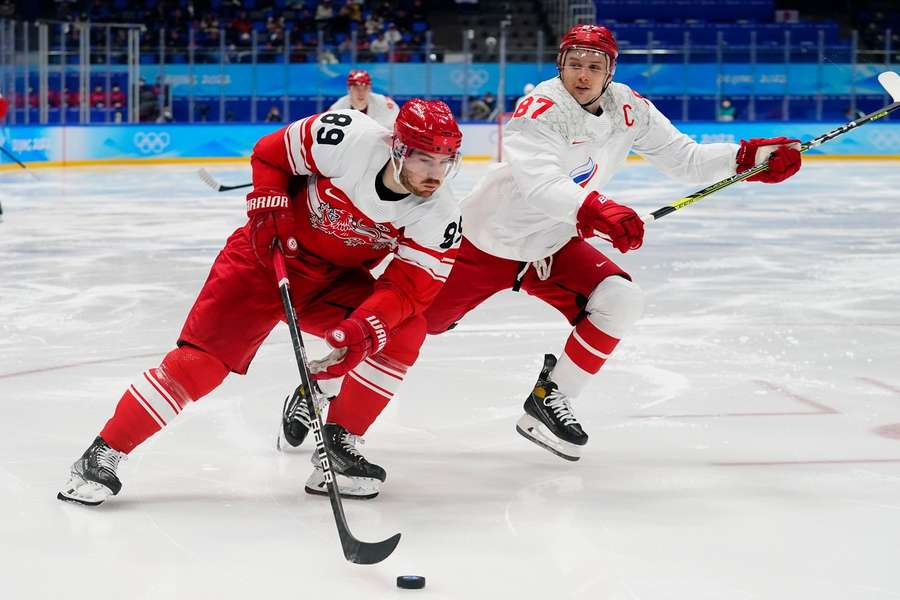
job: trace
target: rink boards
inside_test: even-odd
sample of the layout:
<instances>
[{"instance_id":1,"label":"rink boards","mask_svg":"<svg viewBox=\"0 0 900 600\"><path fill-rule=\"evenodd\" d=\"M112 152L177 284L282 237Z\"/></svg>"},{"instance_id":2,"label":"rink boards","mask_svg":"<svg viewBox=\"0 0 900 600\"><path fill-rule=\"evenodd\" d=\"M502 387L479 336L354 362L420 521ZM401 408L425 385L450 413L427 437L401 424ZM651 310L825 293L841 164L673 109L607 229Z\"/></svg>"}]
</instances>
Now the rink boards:
<instances>
[{"instance_id":1,"label":"rink boards","mask_svg":"<svg viewBox=\"0 0 900 600\"><path fill-rule=\"evenodd\" d=\"M283 126L270 124L146 124L126 125L121 124L109 126L16 126L0 129L0 145L23 162L49 166L146 162L157 163L219 160L226 161L243 159L250 156L254 144L260 137ZM754 137L785 136L808 140L840 125L835 122L773 122L739 123L692 122L678 125L680 129L700 142L733 142ZM807 156L837 156L841 158L900 158L900 123L872 123L836 139L821 148L811 150ZM498 126L493 123L463 123L463 157L469 160L492 160L496 159ZM16 167L8 156L0 155L0 169Z\"/></svg>"}]
</instances>

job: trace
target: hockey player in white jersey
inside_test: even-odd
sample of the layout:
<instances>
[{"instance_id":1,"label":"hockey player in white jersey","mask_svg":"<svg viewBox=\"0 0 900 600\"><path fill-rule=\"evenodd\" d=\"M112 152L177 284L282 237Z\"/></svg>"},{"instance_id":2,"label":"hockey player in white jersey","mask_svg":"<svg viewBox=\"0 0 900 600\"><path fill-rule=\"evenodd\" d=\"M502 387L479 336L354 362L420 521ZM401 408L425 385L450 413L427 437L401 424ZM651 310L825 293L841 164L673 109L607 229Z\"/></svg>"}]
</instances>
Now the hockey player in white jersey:
<instances>
[{"instance_id":1,"label":"hockey player in white jersey","mask_svg":"<svg viewBox=\"0 0 900 600\"><path fill-rule=\"evenodd\" d=\"M366 114L387 129L392 130L400 108L395 101L387 96L372 92L372 80L370 75L367 71L360 69L353 69L348 75L347 82L348 94L340 98L331 106L329 110L347 109L351 108Z\"/></svg>"},{"instance_id":2,"label":"hockey player in white jersey","mask_svg":"<svg viewBox=\"0 0 900 600\"><path fill-rule=\"evenodd\" d=\"M775 183L792 176L800 167L799 141L785 138L753 139L736 144L699 144L680 132L648 101L626 85L613 82L618 51L614 36L603 26L585 25L572 27L562 38L557 59L558 77L543 82L519 102L504 134L503 161L490 171L463 202L465 233L451 276L425 314L430 334L445 332L471 310L499 290L523 290L558 309L573 326L560 355L547 354L536 384L527 398L516 431L566 460L578 460L588 437L575 416L571 402L597 373L642 311L642 293L628 274L586 240L595 237L605 238L622 253L641 248L644 233L643 222L634 210L603 195L602 188L624 164L629 151L635 151L664 173L686 183L708 184L769 160L769 169L748 180Z\"/></svg>"}]
</instances>

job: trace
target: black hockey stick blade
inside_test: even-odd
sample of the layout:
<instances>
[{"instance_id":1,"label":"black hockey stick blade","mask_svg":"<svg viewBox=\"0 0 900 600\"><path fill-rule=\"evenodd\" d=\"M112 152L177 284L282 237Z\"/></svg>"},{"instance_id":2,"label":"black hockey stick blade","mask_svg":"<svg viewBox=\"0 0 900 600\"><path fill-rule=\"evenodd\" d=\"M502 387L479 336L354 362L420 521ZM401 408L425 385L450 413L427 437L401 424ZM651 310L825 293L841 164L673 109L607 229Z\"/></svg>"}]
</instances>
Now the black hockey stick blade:
<instances>
[{"instance_id":1,"label":"black hockey stick blade","mask_svg":"<svg viewBox=\"0 0 900 600\"><path fill-rule=\"evenodd\" d=\"M252 186L252 183L243 184L230 186L222 184L217 180L204 168L200 168L198 171L198 175L202 181L215 191L220 192L228 191Z\"/></svg>"},{"instance_id":2,"label":"black hockey stick blade","mask_svg":"<svg viewBox=\"0 0 900 600\"><path fill-rule=\"evenodd\" d=\"M367 565L379 563L389 557L400 542L401 534L399 532L393 536L380 542L371 543L358 540L351 535L349 540L342 540L342 545L345 557L349 561L353 563Z\"/></svg>"}]
</instances>

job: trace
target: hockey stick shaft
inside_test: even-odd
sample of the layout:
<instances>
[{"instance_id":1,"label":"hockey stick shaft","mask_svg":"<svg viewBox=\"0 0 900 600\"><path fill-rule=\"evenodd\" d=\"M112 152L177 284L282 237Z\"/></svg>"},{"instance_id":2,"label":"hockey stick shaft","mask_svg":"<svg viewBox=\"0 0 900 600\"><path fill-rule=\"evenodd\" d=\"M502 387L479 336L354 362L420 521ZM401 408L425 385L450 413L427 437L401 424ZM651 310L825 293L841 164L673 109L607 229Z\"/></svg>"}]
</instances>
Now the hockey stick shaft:
<instances>
[{"instance_id":1,"label":"hockey stick shaft","mask_svg":"<svg viewBox=\"0 0 900 600\"><path fill-rule=\"evenodd\" d=\"M36 175L32 171L28 169L28 167L12 154L12 153L2 146L0 146L0 151L11 160L15 162L19 166L23 169L27 171L30 175L36 179L38 179Z\"/></svg>"},{"instance_id":2,"label":"hockey stick shaft","mask_svg":"<svg viewBox=\"0 0 900 600\"><path fill-rule=\"evenodd\" d=\"M216 180L206 169L202 168L198 170L198 175L204 183L205 183L214 190L218 192L221 192L250 187L254 184L250 183L229 186L221 184L218 180Z\"/></svg>"},{"instance_id":3,"label":"hockey stick shaft","mask_svg":"<svg viewBox=\"0 0 900 600\"><path fill-rule=\"evenodd\" d=\"M657 220L671 213L681 209L736 183L749 178L768 169L768 163L763 163L748 170L715 183L688 196L682 198L666 206L660 208L642 217L645 223ZM834 129L810 141L801 144L800 152L805 152L809 149L827 142L864 124L883 118L900 107L900 101L898 101Z\"/></svg>"},{"instance_id":4,"label":"hockey stick shaft","mask_svg":"<svg viewBox=\"0 0 900 600\"><path fill-rule=\"evenodd\" d=\"M400 537L399 533L383 541L374 543L363 542L355 538L349 530L340 495L324 441L322 420L317 410L312 396L313 390L305 349L291 298L290 286L285 259L280 247L275 246L273 254L273 263L283 305L285 316L290 332L301 381L306 391L304 397L309 413L318 456L324 473L324 477L342 548L346 559L357 564L372 564L380 562L391 554L399 542Z\"/></svg>"}]
</instances>

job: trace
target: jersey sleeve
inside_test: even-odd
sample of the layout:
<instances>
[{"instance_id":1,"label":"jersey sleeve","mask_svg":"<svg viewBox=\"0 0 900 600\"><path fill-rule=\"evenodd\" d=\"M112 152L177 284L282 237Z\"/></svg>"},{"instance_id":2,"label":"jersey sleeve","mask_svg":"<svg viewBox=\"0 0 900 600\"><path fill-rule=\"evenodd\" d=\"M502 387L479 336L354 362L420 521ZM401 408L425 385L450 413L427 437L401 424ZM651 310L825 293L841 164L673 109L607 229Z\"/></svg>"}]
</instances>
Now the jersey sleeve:
<instances>
[{"instance_id":1,"label":"jersey sleeve","mask_svg":"<svg viewBox=\"0 0 900 600\"><path fill-rule=\"evenodd\" d=\"M575 225L577 212L588 192L572 181L563 168L562 161L568 143L562 134L550 122L559 108L552 104L546 111L535 110L526 112L523 116L513 118L504 130L504 161L509 164L516 184L525 202L557 221ZM538 97L537 104L543 100L552 101Z\"/></svg>"},{"instance_id":2,"label":"jersey sleeve","mask_svg":"<svg viewBox=\"0 0 900 600\"><path fill-rule=\"evenodd\" d=\"M702 184L730 177L736 173L736 155L738 148L737 144L721 143L700 144L676 128L650 101L638 96L646 114L633 146L634 151L650 161L654 166L668 175L685 183Z\"/></svg>"},{"instance_id":3,"label":"jersey sleeve","mask_svg":"<svg viewBox=\"0 0 900 600\"><path fill-rule=\"evenodd\" d=\"M339 177L350 167L346 148L359 149L359 144L368 129L366 123L351 111L340 110L321 113L299 120L260 139L255 146L251 158L254 188L285 193L291 178L295 176L317 174L327 177Z\"/></svg>"},{"instance_id":4,"label":"jersey sleeve","mask_svg":"<svg viewBox=\"0 0 900 600\"><path fill-rule=\"evenodd\" d=\"M385 323L389 331L411 317L422 313L432 302L449 276L457 254L462 237L462 227L458 209L452 210L436 210L434 214L403 228L393 258L376 282L372 295L359 307L374 313ZM446 198L442 201L454 201Z\"/></svg>"}]
</instances>

